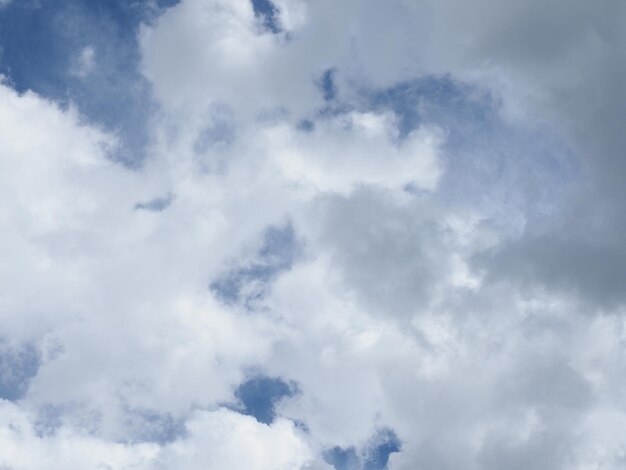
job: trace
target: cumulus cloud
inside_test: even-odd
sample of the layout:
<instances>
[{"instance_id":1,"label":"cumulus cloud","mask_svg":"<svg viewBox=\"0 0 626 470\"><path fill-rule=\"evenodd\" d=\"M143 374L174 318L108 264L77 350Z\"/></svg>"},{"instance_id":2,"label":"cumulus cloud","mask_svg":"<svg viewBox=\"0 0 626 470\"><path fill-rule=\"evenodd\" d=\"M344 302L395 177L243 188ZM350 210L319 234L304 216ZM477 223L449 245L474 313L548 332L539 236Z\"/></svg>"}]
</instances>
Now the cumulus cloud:
<instances>
[{"instance_id":1,"label":"cumulus cloud","mask_svg":"<svg viewBox=\"0 0 626 470\"><path fill-rule=\"evenodd\" d=\"M0 95L0 256L0 465L9 468L265 469L354 470L549 468L621 468L624 462L626 409L623 397L624 282L623 140L624 8L616 3L456 1L433 2L186 0L177 3L136 5L140 20L109 16L103 24L123 24L133 60L87 34L74 44L55 86L86 92L119 62L134 67L121 82L139 87L111 99L121 117L137 103L124 97L150 94L142 103L140 150L127 144L130 129L115 128L79 95L27 91L13 81L19 61L4 64ZM120 148L139 152L121 165ZM22 12L12 2L0 15ZM83 9L62 17L71 24Z\"/></svg>"},{"instance_id":2,"label":"cumulus cloud","mask_svg":"<svg viewBox=\"0 0 626 470\"><path fill-rule=\"evenodd\" d=\"M292 423L281 421L271 427L234 412L222 409L211 412L198 413L189 419L186 426L187 433L184 437L162 447L151 443L116 443L102 440L92 435L62 428L56 431L53 437L40 435L28 416L14 405L4 402L0 406L0 419L2 423L3 454L0 458L0 463L12 469L42 469L60 466L70 469L97 468L128 469L133 468L149 470L176 468L185 469L214 468L237 469L242 467L261 470L304 468L324 467L322 463L316 464L309 448L300 438Z\"/></svg>"},{"instance_id":3,"label":"cumulus cloud","mask_svg":"<svg viewBox=\"0 0 626 470\"><path fill-rule=\"evenodd\" d=\"M410 185L426 189L435 189L441 172L438 156L440 138L436 130L418 129L400 141L395 116L389 114L351 113L340 117L321 121L313 130L296 132L285 126L269 129L264 137L269 145L268 154L275 159L287 178L305 185L309 184L318 190L326 192L349 192L354 186L367 184L398 188Z\"/></svg>"}]
</instances>

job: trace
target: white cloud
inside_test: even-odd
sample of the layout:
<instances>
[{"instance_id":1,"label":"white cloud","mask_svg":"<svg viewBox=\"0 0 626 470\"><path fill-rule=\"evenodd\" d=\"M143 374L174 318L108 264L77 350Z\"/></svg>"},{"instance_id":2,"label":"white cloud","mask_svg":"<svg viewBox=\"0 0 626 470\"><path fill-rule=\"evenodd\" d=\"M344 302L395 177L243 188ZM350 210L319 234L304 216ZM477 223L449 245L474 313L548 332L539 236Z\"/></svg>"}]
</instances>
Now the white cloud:
<instances>
[{"instance_id":1,"label":"white cloud","mask_svg":"<svg viewBox=\"0 0 626 470\"><path fill-rule=\"evenodd\" d=\"M438 155L441 138L436 130L418 129L403 140L399 138L395 116L388 114L352 113L326 121L320 121L315 129L309 132L296 131L285 125L270 129L262 135L268 146L268 157L275 159L287 178L305 185L310 184L320 191L348 193L357 185L370 184L397 189L410 185L426 189L435 189L441 172Z\"/></svg>"},{"instance_id":2,"label":"white cloud","mask_svg":"<svg viewBox=\"0 0 626 470\"><path fill-rule=\"evenodd\" d=\"M618 203L623 166L618 159L622 136L611 119L621 123L623 56L618 7L536 1L518 5L482 0L469 7L462 2L321 2L277 1L282 33L264 31L249 1L184 0L141 31L142 70L153 86L157 106L150 120L149 156L143 169L129 170L110 159L117 139L86 122L72 106L66 110L30 92L19 95L6 84L0 85L0 267L0 317L2 334L17 344L34 344L41 356L40 368L21 401L0 403L0 463L15 468L177 468L323 469L322 451L337 445L365 454L378 430L391 428L402 441L402 451L391 456L391 469L619 468L626 443L618 431L624 424L621 298L623 213ZM474 148L448 153L449 128L423 121L405 136L400 115L367 102L366 92L424 75L445 73L495 93L508 126L532 127L535 114L581 156L589 149L598 150L597 159L584 159L582 194L592 195L582 213L588 233L571 209L580 199L560 201L558 216L546 221L522 200L504 201L502 211L520 212L526 238L505 227L510 222L478 207L456 206L439 187L446 170ZM262 248L264 230L289 223L302 247L301 257L275 279L253 306L223 305L210 292L209 285L229 267L250 263ZM270 427L222 406L234 403L236 386L254 372L296 381L298 393L275 404L279 417ZM151 421L183 424L168 441L145 437ZM337 100L326 103L318 84L322 72L335 69ZM79 76L94 66L94 48L79 52ZM162 198L170 202L162 211L137 210L137 203ZM488 181L496 185L527 185L526 174L515 180ZM619 315L588 315L603 308ZM601 253L603 262L589 261L589 254Z\"/></svg>"},{"instance_id":3,"label":"white cloud","mask_svg":"<svg viewBox=\"0 0 626 470\"><path fill-rule=\"evenodd\" d=\"M301 113L320 101L313 82L317 70L293 66L292 61L304 62L291 47L289 43L261 30L255 19L251 3L245 0L208 2L200 1L185 2L165 13L154 27L143 28L141 39L144 53L143 60L145 74L151 79L160 102L172 109L193 109L198 112L214 103L224 103L247 116L253 116L282 107ZM201 43L206 47L197 47Z\"/></svg>"},{"instance_id":4,"label":"white cloud","mask_svg":"<svg viewBox=\"0 0 626 470\"><path fill-rule=\"evenodd\" d=\"M36 470L62 466L68 470L105 468L154 470L175 468L189 470L205 468L267 470L288 470L298 468L326 468L316 461L307 445L302 441L292 423L282 420L270 426L259 423L253 418L223 409L211 412L198 412L187 421L187 435L163 447L149 443L129 444L108 442L91 435L62 428L52 436L40 436L33 422L18 407L6 402L0 402L0 438L3 450L0 460L0 464L16 470Z\"/></svg>"},{"instance_id":5,"label":"white cloud","mask_svg":"<svg viewBox=\"0 0 626 470\"><path fill-rule=\"evenodd\" d=\"M215 412L199 413L188 421L190 437L173 443L164 449L153 468L158 469L177 468L183 470L195 470L209 467L227 470L244 468L256 470L283 470L305 468L315 462L309 447L300 439L293 423L281 419L270 426L259 423L253 418L225 410L220 410Z\"/></svg>"},{"instance_id":6,"label":"white cloud","mask_svg":"<svg viewBox=\"0 0 626 470\"><path fill-rule=\"evenodd\" d=\"M155 457L158 450L157 446L150 444L142 444L131 446L102 441L95 437L63 429L53 436L40 436L28 416L17 406L0 400L0 440L3 450L0 460L0 465L17 470L35 470L61 467L70 470L104 468L120 469L133 468L147 469L149 461Z\"/></svg>"}]
</instances>

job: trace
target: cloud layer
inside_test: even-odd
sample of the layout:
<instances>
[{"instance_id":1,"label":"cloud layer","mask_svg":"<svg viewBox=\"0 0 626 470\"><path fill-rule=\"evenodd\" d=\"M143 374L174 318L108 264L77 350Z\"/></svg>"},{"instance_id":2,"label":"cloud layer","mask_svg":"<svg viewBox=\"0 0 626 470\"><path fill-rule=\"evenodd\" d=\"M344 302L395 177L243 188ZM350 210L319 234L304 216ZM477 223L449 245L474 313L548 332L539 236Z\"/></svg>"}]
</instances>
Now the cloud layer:
<instances>
[{"instance_id":1,"label":"cloud layer","mask_svg":"<svg viewBox=\"0 0 626 470\"><path fill-rule=\"evenodd\" d=\"M626 47L624 7L617 2L549 1L428 1L183 0L179 2L144 2L95 11L90 5L60 3L49 17L74 27L64 36L50 36L60 59L40 74L16 58L16 51L35 57L42 41L0 34L2 77L0 85L0 454L0 467L11 469L234 469L293 470L622 469L626 450L626 405L623 398L626 268L626 215L623 204ZM0 1L2 22L47 12L51 5Z\"/></svg>"}]
</instances>

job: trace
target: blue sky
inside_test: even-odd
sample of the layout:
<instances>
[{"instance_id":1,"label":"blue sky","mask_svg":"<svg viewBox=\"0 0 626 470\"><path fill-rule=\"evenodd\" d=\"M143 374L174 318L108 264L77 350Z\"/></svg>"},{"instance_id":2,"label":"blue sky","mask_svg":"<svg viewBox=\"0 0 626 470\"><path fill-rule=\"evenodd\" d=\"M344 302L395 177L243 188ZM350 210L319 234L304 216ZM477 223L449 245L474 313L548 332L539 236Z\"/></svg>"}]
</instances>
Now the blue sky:
<instances>
[{"instance_id":1,"label":"blue sky","mask_svg":"<svg viewBox=\"0 0 626 470\"><path fill-rule=\"evenodd\" d=\"M146 1L70 1L58 0L41 2L28 0L14 3L4 8L0 20L0 40L2 44L2 71L17 91L31 90L48 98L64 104L73 103L91 121L121 135L125 144L117 157L130 165L139 164L144 156L143 147L147 138L145 126L152 103L147 83L138 71L140 55L136 37L139 26L155 17L162 10L176 3L175 1L159 1L154 5ZM80 73L80 53L87 48L93 48L98 55L93 65L94 73Z\"/></svg>"},{"instance_id":2,"label":"blue sky","mask_svg":"<svg viewBox=\"0 0 626 470\"><path fill-rule=\"evenodd\" d=\"M0 0L0 321L0 467L15 470L63 469L382 470L621 469L626 448L626 410L623 399L626 238L624 134L620 125L626 117L626 8L620 2L451 0L427 1L321 0Z\"/></svg>"}]
</instances>

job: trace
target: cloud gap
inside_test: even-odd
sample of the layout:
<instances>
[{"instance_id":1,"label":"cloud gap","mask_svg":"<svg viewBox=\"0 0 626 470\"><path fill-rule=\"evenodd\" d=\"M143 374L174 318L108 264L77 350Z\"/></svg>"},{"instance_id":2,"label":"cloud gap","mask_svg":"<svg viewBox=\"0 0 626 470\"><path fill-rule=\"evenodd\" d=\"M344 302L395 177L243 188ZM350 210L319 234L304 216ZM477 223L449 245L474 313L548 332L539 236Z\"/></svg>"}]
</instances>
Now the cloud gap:
<instances>
[{"instance_id":1,"label":"cloud gap","mask_svg":"<svg viewBox=\"0 0 626 470\"><path fill-rule=\"evenodd\" d=\"M271 424L276 417L276 412L275 407L278 402L285 398L291 397L298 393L298 388L296 384L286 382L280 378L261 376L254 376L239 385L235 391L235 396L242 404L244 413L255 417L260 422L266 424Z\"/></svg>"}]
</instances>

